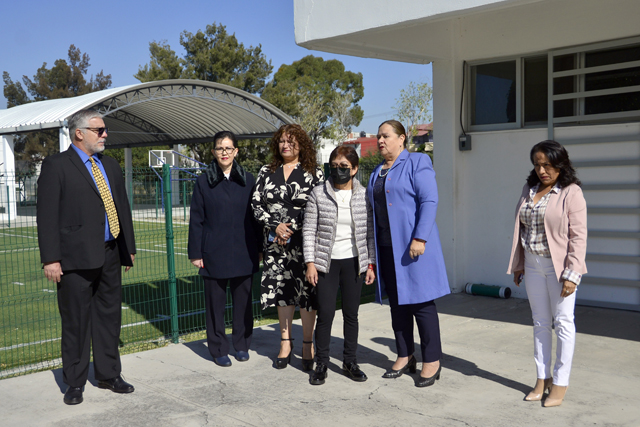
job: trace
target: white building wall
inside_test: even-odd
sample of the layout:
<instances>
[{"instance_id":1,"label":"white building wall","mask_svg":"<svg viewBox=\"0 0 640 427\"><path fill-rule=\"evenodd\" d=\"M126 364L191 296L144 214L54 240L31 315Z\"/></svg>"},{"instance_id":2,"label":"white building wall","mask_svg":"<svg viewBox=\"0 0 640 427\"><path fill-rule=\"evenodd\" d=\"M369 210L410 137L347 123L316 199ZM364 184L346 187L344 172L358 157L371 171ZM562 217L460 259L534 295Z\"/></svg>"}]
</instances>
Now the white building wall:
<instances>
[{"instance_id":1,"label":"white building wall","mask_svg":"<svg viewBox=\"0 0 640 427\"><path fill-rule=\"evenodd\" d=\"M458 137L462 131L459 123L463 60L467 61L544 52L551 48L559 48L636 35L640 33L633 17L602 2L588 1L556 1L553 8L541 8L537 5L529 5L489 14L476 14L450 21L447 29L451 38L451 60L441 60L433 62L434 116L435 166L440 197L438 221L452 290L460 292L467 282L511 286L515 297L527 298L524 287L517 288L506 273L512 239L515 205L531 166L528 158L530 147L547 138L547 128L472 133L472 151L458 151ZM636 287L604 285L584 282L580 289L579 299L588 303L595 301L604 305L640 307L640 289ZM567 145L572 160L597 160L607 153L617 159L632 157L640 159L640 144L636 142L613 144ZM579 175L585 184L613 182L640 183L640 167L621 168L578 168ZM627 125L587 126L556 128L555 138L561 142L587 136L613 136L625 132L638 135L638 124ZM636 262L603 262L588 260L589 276L640 281L640 265ZM640 240L589 237L588 253L618 255L640 255ZM584 191L589 206L640 206L640 191ZM640 232L640 215L593 215L589 214L589 229ZM561 16L574 12L582 16L575 23L565 22ZM541 29L563 27L562 38L552 30L548 32ZM632 6L640 11L640 1ZM613 14L618 24L611 24ZM589 13L581 8L588 7Z\"/></svg>"},{"instance_id":2,"label":"white building wall","mask_svg":"<svg viewBox=\"0 0 640 427\"><path fill-rule=\"evenodd\" d=\"M428 2L375 0L327 1L296 0L296 41L305 47L360 56L415 62L433 61L435 167L439 192L438 223L452 291L462 291L466 282L513 286L515 297L527 297L523 288L516 288L506 273L512 239L515 205L531 166L528 157L531 146L548 138L547 128L472 133L472 151L458 151L463 61L488 60L509 56L545 53L549 50L640 35L637 19L640 14L640 2L636 0L565 0L497 2L439 1ZM640 308L640 288L629 286L601 285L584 282L580 289L579 298L617 305L626 304ZM640 142L621 143L568 145L572 160L598 159L603 156L640 158ZM586 185L608 182L640 184L640 167L621 168L579 168L578 172ZM588 126L557 128L555 138L562 143L590 135L611 136L627 132L638 134L638 123L626 125ZM639 262L613 262L593 261L588 259L589 276L636 281L640 279ZM630 191L584 190L589 206L640 206L640 190ZM596 254L640 254L640 240L590 237L588 252ZM640 215L613 215L589 214L589 229L640 231ZM340 19L353 21L353 16L359 16L357 22L349 24Z\"/></svg>"}]
</instances>

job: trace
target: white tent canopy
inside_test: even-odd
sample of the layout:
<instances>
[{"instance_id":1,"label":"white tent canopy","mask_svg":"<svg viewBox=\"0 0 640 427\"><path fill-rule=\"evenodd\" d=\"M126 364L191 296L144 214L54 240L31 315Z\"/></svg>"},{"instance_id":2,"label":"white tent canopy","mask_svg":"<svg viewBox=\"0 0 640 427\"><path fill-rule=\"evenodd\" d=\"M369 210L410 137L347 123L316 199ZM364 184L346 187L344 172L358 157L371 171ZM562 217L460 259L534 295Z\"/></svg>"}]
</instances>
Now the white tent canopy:
<instances>
[{"instance_id":1,"label":"white tent canopy","mask_svg":"<svg viewBox=\"0 0 640 427\"><path fill-rule=\"evenodd\" d=\"M163 80L109 89L77 97L35 102L0 111L0 135L14 134L47 129L64 128L68 117L78 111L91 108L103 113L105 122L110 130L106 148L115 148L171 144L187 144L209 141L216 132L222 130L232 131L241 139L268 137L283 124L292 122L291 118L281 111L258 97L230 86L199 80Z\"/></svg>"},{"instance_id":2,"label":"white tent canopy","mask_svg":"<svg viewBox=\"0 0 640 427\"><path fill-rule=\"evenodd\" d=\"M8 199L2 204L6 207L0 214L0 221L13 219L16 215L15 200L15 178L14 135L24 133L50 129L59 129L60 152L66 150L71 142L68 134L67 119L79 110L94 109L101 113L109 130L106 148L124 148L126 176L128 183L132 175L131 147L135 147L199 143L209 142L218 131L226 130L235 133L239 139L265 138L270 136L283 124L294 123L290 117L272 105L256 96L229 86L205 81L180 79L150 82L110 89L75 97L35 102L0 111L0 191L7 186Z\"/></svg>"}]
</instances>

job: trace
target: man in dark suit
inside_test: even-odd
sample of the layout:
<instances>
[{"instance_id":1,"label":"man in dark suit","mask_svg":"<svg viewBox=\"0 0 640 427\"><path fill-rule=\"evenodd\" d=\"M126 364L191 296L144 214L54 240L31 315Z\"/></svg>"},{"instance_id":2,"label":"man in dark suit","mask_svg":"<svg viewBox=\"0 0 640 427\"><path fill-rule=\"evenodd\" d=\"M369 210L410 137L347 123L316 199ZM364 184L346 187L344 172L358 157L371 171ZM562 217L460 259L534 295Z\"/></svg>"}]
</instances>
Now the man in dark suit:
<instances>
[{"instance_id":1,"label":"man in dark suit","mask_svg":"<svg viewBox=\"0 0 640 427\"><path fill-rule=\"evenodd\" d=\"M68 121L69 133L72 143L67 151L44 158L38 183L37 214L39 248L46 278L56 283L59 309L62 323L62 343L63 381L69 386L63 399L66 404L78 404L83 401L82 392L88 376L91 344L93 348L94 372L100 388L106 388L119 393L131 393L135 388L122 379L119 351L119 340L121 324L121 265L126 266L125 272L133 266L135 247L133 224L122 172L117 161L100 153L104 150L108 131L100 114L91 110L84 110L74 114Z\"/></svg>"}]
</instances>

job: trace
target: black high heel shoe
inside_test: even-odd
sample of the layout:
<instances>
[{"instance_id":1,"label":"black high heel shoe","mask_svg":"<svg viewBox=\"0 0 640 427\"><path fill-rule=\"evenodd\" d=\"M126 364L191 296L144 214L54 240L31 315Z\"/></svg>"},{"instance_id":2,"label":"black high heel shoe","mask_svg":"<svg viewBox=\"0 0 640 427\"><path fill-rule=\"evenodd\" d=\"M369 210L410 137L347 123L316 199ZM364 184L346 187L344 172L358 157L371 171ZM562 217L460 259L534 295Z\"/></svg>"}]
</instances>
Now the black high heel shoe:
<instances>
[{"instance_id":1,"label":"black high heel shoe","mask_svg":"<svg viewBox=\"0 0 640 427\"><path fill-rule=\"evenodd\" d=\"M416 383L416 387L425 387L433 385L435 381L440 379L441 367L440 365L436 373L431 377L427 378L420 376L419 380Z\"/></svg>"},{"instance_id":2,"label":"black high heel shoe","mask_svg":"<svg viewBox=\"0 0 640 427\"><path fill-rule=\"evenodd\" d=\"M302 361L302 365L303 371L309 371L313 370L314 360L314 356L310 359L305 359L303 356ZM313 341L304 341L303 339L303 345L306 344L311 344L313 348Z\"/></svg>"},{"instance_id":3,"label":"black high heel shoe","mask_svg":"<svg viewBox=\"0 0 640 427\"><path fill-rule=\"evenodd\" d=\"M290 343L290 351L287 357L285 358L281 358L277 357L276 360L275 367L278 369L283 369L287 367L287 366L290 362L292 353L293 353L293 343L294 339L292 338L287 339L281 338L281 341L289 341Z\"/></svg>"},{"instance_id":4,"label":"black high heel shoe","mask_svg":"<svg viewBox=\"0 0 640 427\"><path fill-rule=\"evenodd\" d=\"M386 378L398 378L404 374L408 369L412 373L416 373L417 367L417 363L415 358L412 354L411 357L405 366L397 370L390 369L381 377Z\"/></svg>"}]
</instances>

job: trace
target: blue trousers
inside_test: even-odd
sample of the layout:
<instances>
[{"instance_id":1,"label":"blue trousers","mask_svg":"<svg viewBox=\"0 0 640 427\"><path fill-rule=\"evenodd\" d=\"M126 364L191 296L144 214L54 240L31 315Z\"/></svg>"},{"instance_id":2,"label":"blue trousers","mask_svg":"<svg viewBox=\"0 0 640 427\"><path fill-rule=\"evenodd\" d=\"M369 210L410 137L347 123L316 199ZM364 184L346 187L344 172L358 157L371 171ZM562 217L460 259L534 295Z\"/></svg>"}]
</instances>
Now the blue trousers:
<instances>
[{"instance_id":1,"label":"blue trousers","mask_svg":"<svg viewBox=\"0 0 640 427\"><path fill-rule=\"evenodd\" d=\"M224 317L225 313L227 284L229 284L233 302L233 313L232 336L233 345L236 351L249 351L253 329L253 323L251 291L252 276L242 276L229 279L215 279L204 276L204 282L206 317L206 327L208 348L213 358L218 358L229 354L229 343L225 331Z\"/></svg>"},{"instance_id":2,"label":"blue trousers","mask_svg":"<svg viewBox=\"0 0 640 427\"><path fill-rule=\"evenodd\" d=\"M413 354L415 350L414 343L414 318L417 325L421 342L422 362L426 363L438 361L442 358L442 353L438 314L434 300L415 304L398 305L397 285L392 247L388 246L380 246L378 249L379 257L378 261L380 269L380 274L385 286L386 292L389 298L391 310L392 326L394 332L398 357L407 357Z\"/></svg>"}]
</instances>

